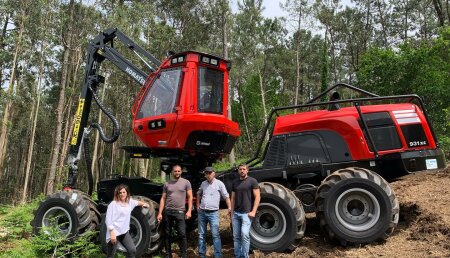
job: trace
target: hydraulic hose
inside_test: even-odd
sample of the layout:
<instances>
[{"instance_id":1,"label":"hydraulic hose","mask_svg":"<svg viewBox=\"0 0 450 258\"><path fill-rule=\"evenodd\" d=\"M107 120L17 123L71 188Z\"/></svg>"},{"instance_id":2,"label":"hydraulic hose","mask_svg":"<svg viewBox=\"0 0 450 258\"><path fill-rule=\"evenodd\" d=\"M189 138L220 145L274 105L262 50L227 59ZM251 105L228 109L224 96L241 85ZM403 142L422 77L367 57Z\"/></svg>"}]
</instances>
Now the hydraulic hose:
<instances>
[{"instance_id":1,"label":"hydraulic hose","mask_svg":"<svg viewBox=\"0 0 450 258\"><path fill-rule=\"evenodd\" d=\"M118 138L120 134L120 126L117 120L114 116L103 104L98 97L96 93L91 87L89 84L89 89L92 93L94 99L98 106L112 122L113 124L113 132L111 137L110 138L106 136L100 124L96 123L92 123L90 127L96 128L99 132L100 137L103 141L107 143L111 143L115 142Z\"/></svg>"}]
</instances>

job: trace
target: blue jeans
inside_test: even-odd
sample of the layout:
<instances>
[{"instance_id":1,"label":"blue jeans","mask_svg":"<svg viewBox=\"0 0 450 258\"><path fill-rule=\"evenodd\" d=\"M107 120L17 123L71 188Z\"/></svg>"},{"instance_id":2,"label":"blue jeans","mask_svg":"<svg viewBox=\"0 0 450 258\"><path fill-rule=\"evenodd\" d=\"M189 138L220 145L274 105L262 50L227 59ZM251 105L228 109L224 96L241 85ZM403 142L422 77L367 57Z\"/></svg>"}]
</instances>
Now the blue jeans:
<instances>
[{"instance_id":1,"label":"blue jeans","mask_svg":"<svg viewBox=\"0 0 450 258\"><path fill-rule=\"evenodd\" d=\"M219 211L211 211L200 210L198 214L198 228L199 238L198 243L199 257L204 258L206 254L206 240L207 224L209 223L211 231L213 241L214 253L214 257L219 258L217 257L222 257L221 244L219 229Z\"/></svg>"},{"instance_id":2,"label":"blue jeans","mask_svg":"<svg viewBox=\"0 0 450 258\"><path fill-rule=\"evenodd\" d=\"M240 257L249 258L250 240L250 228L252 222L248 215L248 213L244 213L234 212L232 220L233 233L234 245L234 253L236 258L242 258Z\"/></svg>"}]
</instances>

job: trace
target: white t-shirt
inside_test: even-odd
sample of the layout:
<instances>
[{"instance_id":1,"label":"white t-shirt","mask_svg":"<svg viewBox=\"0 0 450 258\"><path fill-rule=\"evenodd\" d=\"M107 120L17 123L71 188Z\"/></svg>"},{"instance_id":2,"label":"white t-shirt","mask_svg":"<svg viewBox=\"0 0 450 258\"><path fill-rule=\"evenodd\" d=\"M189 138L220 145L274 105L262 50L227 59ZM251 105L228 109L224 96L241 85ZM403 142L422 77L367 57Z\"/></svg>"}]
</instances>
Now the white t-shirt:
<instances>
[{"instance_id":1,"label":"white t-shirt","mask_svg":"<svg viewBox=\"0 0 450 258\"><path fill-rule=\"evenodd\" d=\"M110 242L110 230L114 229L116 236L118 236L126 233L129 229L131 214L132 210L138 205L138 201L130 198L129 202L124 204L120 203L121 202L112 201L108 206L106 214L106 218L105 223L107 227L106 238L106 242Z\"/></svg>"}]
</instances>

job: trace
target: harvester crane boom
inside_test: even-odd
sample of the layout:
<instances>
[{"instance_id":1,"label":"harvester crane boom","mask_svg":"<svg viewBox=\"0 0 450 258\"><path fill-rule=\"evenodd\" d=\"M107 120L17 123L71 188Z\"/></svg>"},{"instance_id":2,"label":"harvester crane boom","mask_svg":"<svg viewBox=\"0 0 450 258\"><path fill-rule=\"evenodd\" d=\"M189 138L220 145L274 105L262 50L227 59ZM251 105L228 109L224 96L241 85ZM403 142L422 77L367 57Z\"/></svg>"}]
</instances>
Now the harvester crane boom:
<instances>
[{"instance_id":1,"label":"harvester crane boom","mask_svg":"<svg viewBox=\"0 0 450 258\"><path fill-rule=\"evenodd\" d=\"M104 77L97 73L102 62L107 59L139 84L143 85L149 74L141 70L118 52L114 47L114 40L118 40L124 45L138 56L148 67L151 73L156 71L161 64L159 60L142 48L116 28L110 28L97 35L90 43L87 53L84 82L82 87L75 119L68 157L69 173L65 188L75 188L78 171L78 162L80 158L82 148L85 147L85 155L88 150L87 137L93 127L99 130L99 134L103 141L110 143L114 142L118 139L120 132L120 126L115 117L105 108L96 95L97 88L100 83L104 83ZM98 124L94 123L90 125L87 124L93 98L101 109L113 123L113 131L111 137L107 137L104 133L102 127ZM89 188L88 193L90 194L92 190L92 174L88 163L88 174Z\"/></svg>"}]
</instances>

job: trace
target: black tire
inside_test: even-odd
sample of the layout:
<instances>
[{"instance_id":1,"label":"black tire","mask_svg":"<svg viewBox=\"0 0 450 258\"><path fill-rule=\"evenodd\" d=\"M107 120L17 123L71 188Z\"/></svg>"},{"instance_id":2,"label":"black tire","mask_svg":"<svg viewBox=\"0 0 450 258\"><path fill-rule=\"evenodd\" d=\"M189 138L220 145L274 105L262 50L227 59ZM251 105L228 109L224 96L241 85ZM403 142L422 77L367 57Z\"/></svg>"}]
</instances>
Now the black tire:
<instances>
[{"instance_id":1,"label":"black tire","mask_svg":"<svg viewBox=\"0 0 450 258\"><path fill-rule=\"evenodd\" d=\"M83 197L83 192L76 190L65 190L63 191L59 191L49 196L42 202L40 204L34 214L34 218L32 222L33 232L35 235L42 233L49 234L50 231L44 228L56 226L59 229L61 236L74 237L78 234L84 233L88 228L91 222L91 213L89 209L89 204Z\"/></svg>"},{"instance_id":2,"label":"black tire","mask_svg":"<svg viewBox=\"0 0 450 258\"><path fill-rule=\"evenodd\" d=\"M317 216L320 221L320 225L330 239L339 241L341 245L354 244L363 244L385 239L391 234L398 223L399 215L399 203L393 191L388 183L380 176L376 173L367 169L354 167L339 170L328 176L317 190L316 198Z\"/></svg>"},{"instance_id":3,"label":"black tire","mask_svg":"<svg viewBox=\"0 0 450 258\"><path fill-rule=\"evenodd\" d=\"M305 226L305 214L299 201L291 191L280 184L264 182L259 184L261 192L261 199L257 213L250 229L251 245L252 249L257 249L263 251L269 251L282 252L288 250L292 250L295 245L295 240L303 237Z\"/></svg>"},{"instance_id":4,"label":"black tire","mask_svg":"<svg viewBox=\"0 0 450 258\"><path fill-rule=\"evenodd\" d=\"M147 199L151 202L148 202L153 206L154 214L155 214L154 218L154 222L150 222L156 225L154 229L152 230L150 235L151 241L150 245L147 250L146 253L148 254L152 254L158 251L162 248L163 242L163 237L162 239L163 233L163 228L160 223L159 225L156 220L156 216L158 213L159 209L159 205L155 202L153 200Z\"/></svg>"},{"instance_id":5,"label":"black tire","mask_svg":"<svg viewBox=\"0 0 450 258\"><path fill-rule=\"evenodd\" d=\"M91 197L86 194L83 193L83 197L86 201L88 203L91 219L90 223L87 228L87 230L96 231L94 230L99 230L99 226L101 217L101 215L97 208L97 203L94 202L91 198Z\"/></svg>"},{"instance_id":6,"label":"black tire","mask_svg":"<svg viewBox=\"0 0 450 258\"><path fill-rule=\"evenodd\" d=\"M155 238L156 226L156 218L154 206L152 201L146 197L140 196L133 196L133 199L149 203L149 209L144 209L138 206L134 208L131 214L130 224L130 228L129 232L135 244L136 248L136 256L139 257L146 253L154 252L159 249L152 250L151 240ZM102 250L106 253L106 232L105 215L102 215L102 221L100 227L100 241L102 246ZM122 248L117 248L121 251L125 251Z\"/></svg>"}]
</instances>

